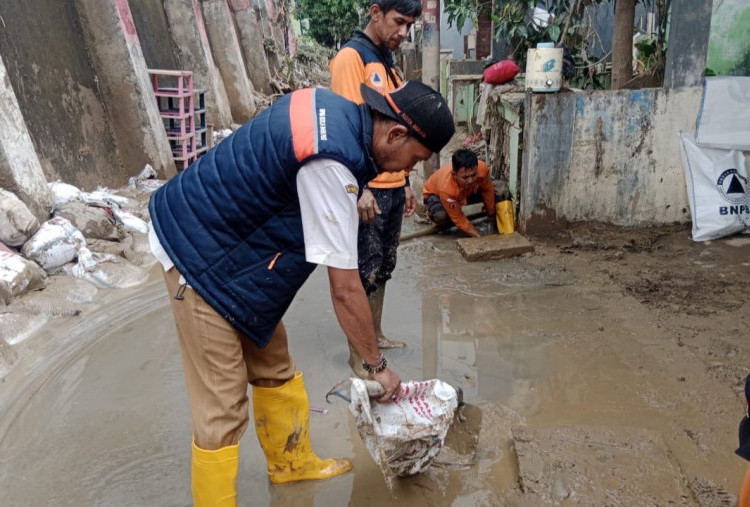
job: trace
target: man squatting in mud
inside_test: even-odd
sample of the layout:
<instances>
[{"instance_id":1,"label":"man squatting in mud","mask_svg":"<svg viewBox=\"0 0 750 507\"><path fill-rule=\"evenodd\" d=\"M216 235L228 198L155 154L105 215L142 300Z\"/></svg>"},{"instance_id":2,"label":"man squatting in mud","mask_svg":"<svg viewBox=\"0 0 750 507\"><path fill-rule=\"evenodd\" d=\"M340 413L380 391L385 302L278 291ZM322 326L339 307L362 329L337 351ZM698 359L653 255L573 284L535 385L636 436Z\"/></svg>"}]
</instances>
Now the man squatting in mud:
<instances>
[{"instance_id":1,"label":"man squatting in mud","mask_svg":"<svg viewBox=\"0 0 750 507\"><path fill-rule=\"evenodd\" d=\"M400 171L382 171L371 181L366 184L357 205L360 218L358 237L359 273L372 312L379 349L405 347L403 342L390 340L382 334L382 320L385 286L395 268L402 217L412 215L416 209L416 197L409 183L408 172L411 167L405 167ZM333 91L358 104L364 103L360 88L364 84L381 94L385 94L396 89L402 82L396 70L391 52L396 49L407 36L410 28L422 11L421 0L372 0L368 24L363 31L358 30L330 62L331 87ZM349 364L356 375L365 379L368 373L360 367L362 359L350 343Z\"/></svg>"},{"instance_id":2,"label":"man squatting in mud","mask_svg":"<svg viewBox=\"0 0 750 507\"><path fill-rule=\"evenodd\" d=\"M162 265L181 349L192 418L191 486L195 506L235 505L240 438L249 423L247 385L252 385L254 423L272 483L329 478L352 468L348 459L320 459L311 449L309 430L309 404L301 373L297 371L288 349L287 334L281 319L300 287L318 264L327 266L334 310L347 339L362 358L370 379L380 382L386 393L378 402L396 401L400 395L400 377L389 368L377 345L370 309L357 270L357 200L360 189L380 171L392 172L411 167L443 148L454 133L454 123L444 99L434 90L418 82L409 82L386 97L363 86L364 104L358 105L324 89L306 89L287 94L157 190L150 200L151 228L149 235L152 250Z\"/></svg>"},{"instance_id":3,"label":"man squatting in mud","mask_svg":"<svg viewBox=\"0 0 750 507\"><path fill-rule=\"evenodd\" d=\"M431 175L423 185L423 199L429 219L437 225L454 225L460 230L471 237L480 237L480 232L462 211L462 206L476 203L483 202L487 213L487 220L490 228L494 229L496 221L496 202L500 200L489 172L487 164L483 161L478 160L476 155L469 149L458 149L452 156L451 162L443 166Z\"/></svg>"}]
</instances>

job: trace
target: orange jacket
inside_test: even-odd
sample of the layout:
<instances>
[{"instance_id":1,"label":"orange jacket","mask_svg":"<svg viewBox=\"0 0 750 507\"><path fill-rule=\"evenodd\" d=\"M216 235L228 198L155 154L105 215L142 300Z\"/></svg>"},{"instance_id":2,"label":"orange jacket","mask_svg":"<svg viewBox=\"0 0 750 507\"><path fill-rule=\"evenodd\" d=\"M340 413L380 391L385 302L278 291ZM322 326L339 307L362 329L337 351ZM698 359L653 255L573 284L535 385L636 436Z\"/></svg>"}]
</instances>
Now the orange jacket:
<instances>
[{"instance_id":1,"label":"orange jacket","mask_svg":"<svg viewBox=\"0 0 750 507\"><path fill-rule=\"evenodd\" d=\"M750 507L750 466L746 472L741 488L739 495L738 502L738 507Z\"/></svg>"},{"instance_id":2,"label":"orange jacket","mask_svg":"<svg viewBox=\"0 0 750 507\"><path fill-rule=\"evenodd\" d=\"M488 216L493 216L495 212L495 191L487 164L480 160L478 165L476 182L470 187L465 189L459 188L452 174L452 163L445 164L428 178L423 187L423 200L430 195L435 195L439 196L444 209L454 224L465 233L470 234L474 227L460 208L466 204L468 196L480 191Z\"/></svg>"},{"instance_id":3,"label":"orange jacket","mask_svg":"<svg viewBox=\"0 0 750 507\"><path fill-rule=\"evenodd\" d=\"M383 94L393 91L402 83L394 69L392 73L397 81L396 86L391 82L386 71L384 64L379 61L375 61L365 64L359 52L352 47L343 47L332 60L329 65L331 77L331 90L358 104L364 103L360 90L360 84L364 83ZM370 188L397 188L405 186L407 171L399 171L394 173L382 172L374 179L367 184Z\"/></svg>"}]
</instances>

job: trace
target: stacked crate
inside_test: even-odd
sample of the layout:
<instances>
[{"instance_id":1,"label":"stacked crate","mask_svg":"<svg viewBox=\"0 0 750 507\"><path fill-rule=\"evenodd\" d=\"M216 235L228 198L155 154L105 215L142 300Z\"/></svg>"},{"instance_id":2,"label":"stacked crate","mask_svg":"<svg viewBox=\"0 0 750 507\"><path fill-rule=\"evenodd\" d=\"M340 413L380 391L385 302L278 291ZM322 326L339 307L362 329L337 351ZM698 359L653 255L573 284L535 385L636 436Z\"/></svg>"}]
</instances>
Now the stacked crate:
<instances>
[{"instance_id":1,"label":"stacked crate","mask_svg":"<svg viewBox=\"0 0 750 507\"><path fill-rule=\"evenodd\" d=\"M176 70L149 69L149 72L158 107L178 170L185 169L208 149L209 143L207 136L205 97L205 91L194 89L192 71ZM176 86L164 86L159 83L159 78L166 78L172 82L176 82Z\"/></svg>"}]
</instances>

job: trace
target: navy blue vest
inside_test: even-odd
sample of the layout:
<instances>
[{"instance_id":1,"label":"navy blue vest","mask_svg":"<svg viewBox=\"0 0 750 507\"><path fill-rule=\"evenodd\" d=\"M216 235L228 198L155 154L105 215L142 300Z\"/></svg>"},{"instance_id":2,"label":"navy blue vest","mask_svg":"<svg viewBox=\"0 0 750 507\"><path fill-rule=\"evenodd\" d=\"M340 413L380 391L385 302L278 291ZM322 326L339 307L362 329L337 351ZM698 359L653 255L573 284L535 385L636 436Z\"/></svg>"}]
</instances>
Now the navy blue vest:
<instances>
[{"instance_id":1,"label":"navy blue vest","mask_svg":"<svg viewBox=\"0 0 750 507\"><path fill-rule=\"evenodd\" d=\"M303 232L295 176L301 166L316 157L338 160L352 171L361 188L377 174L370 152L372 139L372 118L367 105L359 106L325 89L304 89L285 95L258 116L243 126L155 192L151 198L149 208L154 229L165 251L194 290L228 321L261 348L265 345L299 289L316 266L305 261Z\"/></svg>"}]
</instances>

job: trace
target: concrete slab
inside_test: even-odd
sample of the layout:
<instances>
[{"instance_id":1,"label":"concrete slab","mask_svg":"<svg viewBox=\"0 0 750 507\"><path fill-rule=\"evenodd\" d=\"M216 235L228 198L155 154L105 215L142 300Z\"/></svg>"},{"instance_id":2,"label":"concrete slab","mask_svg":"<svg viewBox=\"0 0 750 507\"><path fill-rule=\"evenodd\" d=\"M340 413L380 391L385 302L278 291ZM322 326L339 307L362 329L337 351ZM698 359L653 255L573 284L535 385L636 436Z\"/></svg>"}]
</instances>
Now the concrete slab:
<instances>
[{"instance_id":1,"label":"concrete slab","mask_svg":"<svg viewBox=\"0 0 750 507\"><path fill-rule=\"evenodd\" d=\"M619 427L559 427L539 428L513 427L512 432L518 460L520 483L526 495L542 497L537 505L570 501L579 505L686 505L691 494L682 486L687 482L680 470L669 458L669 451L659 434L646 429Z\"/></svg>"},{"instance_id":2,"label":"concrete slab","mask_svg":"<svg viewBox=\"0 0 750 507\"><path fill-rule=\"evenodd\" d=\"M474 261L500 259L512 257L535 251L533 245L525 238L515 231L513 234L502 234L472 238L464 238L456 240L456 244L459 251L468 261Z\"/></svg>"}]
</instances>

